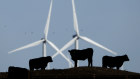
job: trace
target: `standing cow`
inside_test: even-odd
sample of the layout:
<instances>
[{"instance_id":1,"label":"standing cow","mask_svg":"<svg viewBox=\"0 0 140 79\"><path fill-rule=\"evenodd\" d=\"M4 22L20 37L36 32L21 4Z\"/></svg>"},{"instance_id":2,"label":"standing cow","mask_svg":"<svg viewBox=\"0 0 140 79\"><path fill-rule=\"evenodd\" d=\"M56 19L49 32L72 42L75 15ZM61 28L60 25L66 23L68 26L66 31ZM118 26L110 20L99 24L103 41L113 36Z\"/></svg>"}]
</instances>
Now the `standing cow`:
<instances>
[{"instance_id":1,"label":"standing cow","mask_svg":"<svg viewBox=\"0 0 140 79\"><path fill-rule=\"evenodd\" d=\"M107 67L113 68L114 67L116 67L119 71L119 68L123 65L124 61L129 61L129 59L127 55L122 55L124 56L118 56L114 57L108 56L103 56L102 61L102 67L108 68Z\"/></svg>"},{"instance_id":2,"label":"standing cow","mask_svg":"<svg viewBox=\"0 0 140 79\"><path fill-rule=\"evenodd\" d=\"M29 60L29 64L30 70L39 69L41 68L41 70L45 70L46 67L49 62L53 62L52 57L50 56L46 56L48 57L43 57L32 59Z\"/></svg>"},{"instance_id":3,"label":"standing cow","mask_svg":"<svg viewBox=\"0 0 140 79\"><path fill-rule=\"evenodd\" d=\"M92 48L88 48L83 50L78 50L74 49L72 50L68 50L71 56L71 58L75 63L75 67L77 67L77 60L83 60L88 59L88 67L90 67L91 66L92 68L92 63L93 49Z\"/></svg>"}]
</instances>

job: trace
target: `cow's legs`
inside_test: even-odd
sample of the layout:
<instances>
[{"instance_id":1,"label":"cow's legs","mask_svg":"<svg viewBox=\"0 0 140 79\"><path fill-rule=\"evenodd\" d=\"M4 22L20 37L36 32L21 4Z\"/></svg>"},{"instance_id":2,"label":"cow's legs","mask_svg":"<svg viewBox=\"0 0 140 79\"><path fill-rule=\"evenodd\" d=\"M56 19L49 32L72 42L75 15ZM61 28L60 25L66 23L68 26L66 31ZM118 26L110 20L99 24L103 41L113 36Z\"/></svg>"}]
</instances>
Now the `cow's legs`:
<instances>
[{"instance_id":1,"label":"cow's legs","mask_svg":"<svg viewBox=\"0 0 140 79\"><path fill-rule=\"evenodd\" d=\"M102 61L102 66L103 68L107 68L107 63L104 62L106 61Z\"/></svg>"},{"instance_id":2,"label":"cow's legs","mask_svg":"<svg viewBox=\"0 0 140 79\"><path fill-rule=\"evenodd\" d=\"M113 67L109 66L111 70L112 68L113 70Z\"/></svg>"},{"instance_id":3,"label":"cow's legs","mask_svg":"<svg viewBox=\"0 0 140 79\"><path fill-rule=\"evenodd\" d=\"M75 64L75 67L77 67L77 60L74 60Z\"/></svg>"},{"instance_id":4,"label":"cow's legs","mask_svg":"<svg viewBox=\"0 0 140 79\"><path fill-rule=\"evenodd\" d=\"M93 66L92 62L92 58L91 61L91 68Z\"/></svg>"},{"instance_id":5,"label":"cow's legs","mask_svg":"<svg viewBox=\"0 0 140 79\"><path fill-rule=\"evenodd\" d=\"M120 67L116 67L117 69L118 71Z\"/></svg>"},{"instance_id":6,"label":"cow's legs","mask_svg":"<svg viewBox=\"0 0 140 79\"><path fill-rule=\"evenodd\" d=\"M90 59L88 57L88 67L90 67L90 63L91 63Z\"/></svg>"},{"instance_id":7,"label":"cow's legs","mask_svg":"<svg viewBox=\"0 0 140 79\"><path fill-rule=\"evenodd\" d=\"M42 65L41 70L45 70L46 66L43 66Z\"/></svg>"},{"instance_id":8,"label":"cow's legs","mask_svg":"<svg viewBox=\"0 0 140 79\"><path fill-rule=\"evenodd\" d=\"M45 70L45 67L42 67L41 70Z\"/></svg>"},{"instance_id":9,"label":"cow's legs","mask_svg":"<svg viewBox=\"0 0 140 79\"><path fill-rule=\"evenodd\" d=\"M92 67L92 58L88 58L88 67Z\"/></svg>"},{"instance_id":10,"label":"cow's legs","mask_svg":"<svg viewBox=\"0 0 140 79\"><path fill-rule=\"evenodd\" d=\"M30 66L30 70L34 70L34 68Z\"/></svg>"},{"instance_id":11,"label":"cow's legs","mask_svg":"<svg viewBox=\"0 0 140 79\"><path fill-rule=\"evenodd\" d=\"M107 68L107 66L106 65L102 65L103 68Z\"/></svg>"},{"instance_id":12,"label":"cow's legs","mask_svg":"<svg viewBox=\"0 0 140 79\"><path fill-rule=\"evenodd\" d=\"M35 68L30 68L31 71L35 70L33 69Z\"/></svg>"}]
</instances>

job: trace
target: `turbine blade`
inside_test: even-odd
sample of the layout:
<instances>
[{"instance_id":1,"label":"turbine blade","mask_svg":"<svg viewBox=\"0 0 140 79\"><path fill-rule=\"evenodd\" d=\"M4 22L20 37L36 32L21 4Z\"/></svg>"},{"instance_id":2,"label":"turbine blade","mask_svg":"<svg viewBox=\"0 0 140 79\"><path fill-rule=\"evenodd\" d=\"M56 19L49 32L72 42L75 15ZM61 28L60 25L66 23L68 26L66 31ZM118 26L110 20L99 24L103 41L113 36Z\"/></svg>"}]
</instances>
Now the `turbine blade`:
<instances>
[{"instance_id":1,"label":"turbine blade","mask_svg":"<svg viewBox=\"0 0 140 79\"><path fill-rule=\"evenodd\" d=\"M14 52L22 50L28 48L36 46L43 42L45 40L41 40L34 42L30 44L24 46L16 49L12 51L8 52L9 54Z\"/></svg>"},{"instance_id":2,"label":"turbine blade","mask_svg":"<svg viewBox=\"0 0 140 79\"><path fill-rule=\"evenodd\" d=\"M47 40L48 44L50 44L56 51L60 51L59 50L56 46L56 45L51 42L52 41Z\"/></svg>"},{"instance_id":3,"label":"turbine blade","mask_svg":"<svg viewBox=\"0 0 140 79\"><path fill-rule=\"evenodd\" d=\"M73 65L73 63L61 52L51 41L47 40L47 41L58 53L63 57L70 63ZM53 58L53 57L52 56L52 58Z\"/></svg>"},{"instance_id":4,"label":"turbine blade","mask_svg":"<svg viewBox=\"0 0 140 79\"><path fill-rule=\"evenodd\" d=\"M51 0L50 7L48 15L48 17L45 28L44 32L45 36L45 40L47 38L49 26L50 24L50 19L51 15L52 7L53 0Z\"/></svg>"},{"instance_id":5,"label":"turbine blade","mask_svg":"<svg viewBox=\"0 0 140 79\"><path fill-rule=\"evenodd\" d=\"M69 47L76 41L78 37L76 37L74 38L65 45L64 44L63 48L60 49L60 51L63 51Z\"/></svg>"},{"instance_id":6,"label":"turbine blade","mask_svg":"<svg viewBox=\"0 0 140 79\"><path fill-rule=\"evenodd\" d=\"M68 56L67 54L67 58L70 60L69 54ZM69 62L69 68L71 68L71 64Z\"/></svg>"},{"instance_id":7,"label":"turbine blade","mask_svg":"<svg viewBox=\"0 0 140 79\"><path fill-rule=\"evenodd\" d=\"M80 36L80 38L88 42L101 48L115 55L117 55L117 53L111 50L100 44L86 37L82 36Z\"/></svg>"},{"instance_id":8,"label":"turbine blade","mask_svg":"<svg viewBox=\"0 0 140 79\"><path fill-rule=\"evenodd\" d=\"M76 37L71 40L60 49L60 51L63 51L69 47L76 41L77 37ZM57 53L55 53L52 57L52 58L56 57L59 53L58 51Z\"/></svg>"},{"instance_id":9,"label":"turbine blade","mask_svg":"<svg viewBox=\"0 0 140 79\"><path fill-rule=\"evenodd\" d=\"M52 57L53 58L55 58L59 53L60 52L56 52Z\"/></svg>"},{"instance_id":10,"label":"turbine blade","mask_svg":"<svg viewBox=\"0 0 140 79\"><path fill-rule=\"evenodd\" d=\"M75 42L78 37L76 37L71 40L60 49L60 51L63 51L69 47ZM56 57L59 53L60 52L56 52L52 57L52 58Z\"/></svg>"},{"instance_id":11,"label":"turbine blade","mask_svg":"<svg viewBox=\"0 0 140 79\"><path fill-rule=\"evenodd\" d=\"M77 34L78 36L79 34L78 22L76 13L74 0L72 0L73 13L73 18L74 24L74 28Z\"/></svg>"},{"instance_id":12,"label":"turbine blade","mask_svg":"<svg viewBox=\"0 0 140 79\"><path fill-rule=\"evenodd\" d=\"M56 53L51 57L53 58L57 56L59 54L63 55L61 56L63 57L73 66L74 66L72 62L64 55L62 54L64 53L59 53L62 51L60 51Z\"/></svg>"},{"instance_id":13,"label":"turbine blade","mask_svg":"<svg viewBox=\"0 0 140 79\"><path fill-rule=\"evenodd\" d=\"M59 52L62 57L65 58L73 67L73 63L61 52Z\"/></svg>"}]
</instances>

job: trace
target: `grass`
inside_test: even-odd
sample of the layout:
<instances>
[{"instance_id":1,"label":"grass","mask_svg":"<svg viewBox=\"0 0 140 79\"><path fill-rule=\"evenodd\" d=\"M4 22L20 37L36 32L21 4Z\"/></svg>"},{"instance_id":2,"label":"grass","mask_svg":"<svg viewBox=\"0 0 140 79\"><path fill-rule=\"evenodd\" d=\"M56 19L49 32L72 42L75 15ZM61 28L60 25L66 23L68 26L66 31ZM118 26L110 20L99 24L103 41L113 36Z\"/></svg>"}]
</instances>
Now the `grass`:
<instances>
[{"instance_id":1,"label":"grass","mask_svg":"<svg viewBox=\"0 0 140 79\"><path fill-rule=\"evenodd\" d=\"M41 70L29 71L29 74L31 75L29 75L31 79L41 79L52 78L56 79L61 78L68 78L66 79L75 78L85 78L100 79L140 79L140 73L138 73L127 71L113 69L109 69L100 67L77 67L77 68L61 69L55 69L45 70ZM0 79L5 79L7 78L8 74L7 72L3 73L0 73Z\"/></svg>"},{"instance_id":2,"label":"grass","mask_svg":"<svg viewBox=\"0 0 140 79\"><path fill-rule=\"evenodd\" d=\"M138 73L137 73L126 71L111 69L104 68L98 67L76 67L78 68L63 69L54 69L43 71L36 71L32 72L32 76L35 77L40 77L38 76L44 77L42 76L46 77L47 75L47 78L57 78L55 77L62 78L93 78L97 77L95 78L99 77L97 78L101 77L99 78L104 77L139 77L140 79L140 74Z\"/></svg>"}]
</instances>

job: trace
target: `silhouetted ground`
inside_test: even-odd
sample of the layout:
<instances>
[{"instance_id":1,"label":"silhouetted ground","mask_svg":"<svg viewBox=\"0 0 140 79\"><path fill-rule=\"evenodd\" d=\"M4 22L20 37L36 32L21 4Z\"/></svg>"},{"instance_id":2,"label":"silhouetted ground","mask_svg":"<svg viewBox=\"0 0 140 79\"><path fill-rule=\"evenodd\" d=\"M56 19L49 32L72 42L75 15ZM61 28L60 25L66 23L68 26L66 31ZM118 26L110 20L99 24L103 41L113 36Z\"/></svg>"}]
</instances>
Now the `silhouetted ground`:
<instances>
[{"instance_id":1,"label":"silhouetted ground","mask_svg":"<svg viewBox=\"0 0 140 79\"><path fill-rule=\"evenodd\" d=\"M140 79L140 73L131 72L127 71L118 70L114 69L109 69L98 67L76 67L78 68L62 69L55 69L47 70L43 70L29 71L30 77L30 79L45 79L52 78L56 79L61 78L68 78L66 79L75 78L85 78L100 79ZM7 79L8 73L6 72L4 73L0 73L0 79Z\"/></svg>"}]
</instances>

